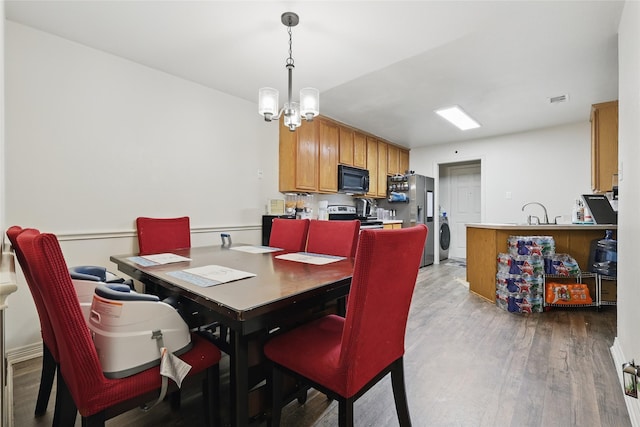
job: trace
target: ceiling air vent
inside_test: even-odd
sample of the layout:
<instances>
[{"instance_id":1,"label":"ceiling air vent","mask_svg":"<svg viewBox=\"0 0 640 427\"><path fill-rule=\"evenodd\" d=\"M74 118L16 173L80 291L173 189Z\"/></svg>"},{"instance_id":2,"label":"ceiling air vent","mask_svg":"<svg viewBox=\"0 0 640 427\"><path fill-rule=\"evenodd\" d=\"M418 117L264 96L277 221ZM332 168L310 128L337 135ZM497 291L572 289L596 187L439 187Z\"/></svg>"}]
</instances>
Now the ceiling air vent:
<instances>
[{"instance_id":1,"label":"ceiling air vent","mask_svg":"<svg viewBox=\"0 0 640 427\"><path fill-rule=\"evenodd\" d=\"M569 97L568 93L563 95L561 95L549 98L549 102L552 104L565 102L568 101Z\"/></svg>"}]
</instances>

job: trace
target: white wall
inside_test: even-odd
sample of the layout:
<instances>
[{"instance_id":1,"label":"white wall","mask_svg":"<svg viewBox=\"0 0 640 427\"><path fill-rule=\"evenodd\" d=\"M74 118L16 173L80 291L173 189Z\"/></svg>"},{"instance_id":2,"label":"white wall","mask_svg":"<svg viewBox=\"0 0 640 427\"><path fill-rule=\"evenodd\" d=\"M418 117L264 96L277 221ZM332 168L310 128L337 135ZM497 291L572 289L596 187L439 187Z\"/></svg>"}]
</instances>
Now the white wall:
<instances>
[{"instance_id":1,"label":"white wall","mask_svg":"<svg viewBox=\"0 0 640 427\"><path fill-rule=\"evenodd\" d=\"M640 312L637 305L640 300L640 286L638 286L638 272L635 267L640 253L640 223L637 216L640 211L640 193L638 189L640 182L640 171L637 166L640 162L640 1L626 1L619 29L619 157L620 161L619 184L619 220L618 243L619 260L618 277L618 335L613 350L614 356L619 375L621 363L634 359L640 361L640 337L638 333L640 322ZM640 425L640 404L638 400L630 397L625 397L633 425Z\"/></svg>"},{"instance_id":2,"label":"white wall","mask_svg":"<svg viewBox=\"0 0 640 427\"><path fill-rule=\"evenodd\" d=\"M260 243L260 219L268 198L278 196L278 126L261 121L255 104L7 20L5 45L6 101L5 174L6 225L16 224L58 234L69 265L89 263L108 265L109 255L130 252L137 247L133 220L138 216L191 216L194 246L219 241L219 231L231 231L235 242ZM39 342L39 326L36 313L27 288L20 275L20 289L12 298L7 317L6 347L10 349ZM258 169L263 171L263 179L258 179Z\"/></svg>"},{"instance_id":3,"label":"white wall","mask_svg":"<svg viewBox=\"0 0 640 427\"><path fill-rule=\"evenodd\" d=\"M582 194L590 193L590 134L589 111L585 111L585 122L577 123L504 136L417 148L411 149L410 168L417 173L435 177L439 176L438 165L481 159L482 201L482 221L492 223L522 223L527 215L520 210L526 202L539 201L547 207L550 221L557 215L570 215L574 200ZM530 214L541 215L533 206ZM507 192L511 192L511 199L506 198Z\"/></svg>"}]
</instances>

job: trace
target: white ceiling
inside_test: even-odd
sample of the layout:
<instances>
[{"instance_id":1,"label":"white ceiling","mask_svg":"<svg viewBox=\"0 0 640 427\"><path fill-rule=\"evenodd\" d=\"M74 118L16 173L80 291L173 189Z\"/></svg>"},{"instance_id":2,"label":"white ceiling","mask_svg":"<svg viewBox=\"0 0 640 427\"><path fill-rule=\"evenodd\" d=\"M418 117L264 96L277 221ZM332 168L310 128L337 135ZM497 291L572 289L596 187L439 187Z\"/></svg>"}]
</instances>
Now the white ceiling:
<instances>
[{"instance_id":1,"label":"white ceiling","mask_svg":"<svg viewBox=\"0 0 640 427\"><path fill-rule=\"evenodd\" d=\"M279 15L290 10L300 15L300 24L293 28L294 99L300 87L313 86L321 91L321 114L365 130L399 144L409 147L480 138L587 120L591 104L618 98L617 49L617 27L625 2L618 1L236 1L5 1L6 18L257 103L257 90L265 85L279 89L281 105L287 94L285 62L288 55L288 35ZM461 132L433 113L434 108L458 104L482 123L482 128ZM548 98L568 93L569 102L551 105Z\"/></svg>"}]
</instances>

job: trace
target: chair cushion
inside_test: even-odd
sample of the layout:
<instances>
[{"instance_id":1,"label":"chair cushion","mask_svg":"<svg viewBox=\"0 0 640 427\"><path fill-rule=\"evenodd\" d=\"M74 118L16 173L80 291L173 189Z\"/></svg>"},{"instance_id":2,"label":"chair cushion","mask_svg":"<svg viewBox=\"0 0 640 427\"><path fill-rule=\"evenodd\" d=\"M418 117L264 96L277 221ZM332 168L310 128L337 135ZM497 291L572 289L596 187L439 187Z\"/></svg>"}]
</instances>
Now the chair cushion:
<instances>
[{"instance_id":1,"label":"chair cushion","mask_svg":"<svg viewBox=\"0 0 640 427\"><path fill-rule=\"evenodd\" d=\"M275 337L266 343L264 347L264 353L269 359L278 364L282 365L295 372L338 393L347 398L347 376L345 370L339 368L339 362L342 336L344 324L344 318L336 315L328 315Z\"/></svg>"},{"instance_id":2,"label":"chair cushion","mask_svg":"<svg viewBox=\"0 0 640 427\"><path fill-rule=\"evenodd\" d=\"M104 378L101 392L97 393L95 389L84 390L82 399L75 399L78 406L79 413L83 416L88 416L99 412L105 409L138 396L160 389L161 384L160 367L156 366L133 376L119 379L112 379ZM198 335L192 334L193 347L187 352L178 357L192 367L187 376L196 374L218 363L221 357L221 353L216 346ZM68 373L63 371L63 376L67 377ZM82 375L81 371L72 375Z\"/></svg>"}]
</instances>

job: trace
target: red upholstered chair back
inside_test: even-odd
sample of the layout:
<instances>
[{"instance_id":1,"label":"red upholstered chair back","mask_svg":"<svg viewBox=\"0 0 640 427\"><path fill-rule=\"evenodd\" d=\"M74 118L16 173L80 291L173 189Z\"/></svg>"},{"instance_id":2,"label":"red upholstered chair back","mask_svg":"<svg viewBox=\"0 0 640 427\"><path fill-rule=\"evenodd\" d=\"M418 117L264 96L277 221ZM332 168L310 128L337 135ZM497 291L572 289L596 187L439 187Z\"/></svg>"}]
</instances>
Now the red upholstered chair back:
<instances>
[{"instance_id":1,"label":"red upholstered chair back","mask_svg":"<svg viewBox=\"0 0 640 427\"><path fill-rule=\"evenodd\" d=\"M191 244L190 221L188 216L175 218L160 218L138 217L136 220L139 248L139 254L145 255L169 252L174 250L190 248Z\"/></svg>"},{"instance_id":2,"label":"red upholstered chair back","mask_svg":"<svg viewBox=\"0 0 640 427\"><path fill-rule=\"evenodd\" d=\"M338 256L351 257L355 256L358 243L360 225L360 221L356 220L347 221L335 220L310 220L306 252Z\"/></svg>"},{"instance_id":3,"label":"red upholstered chair back","mask_svg":"<svg viewBox=\"0 0 640 427\"><path fill-rule=\"evenodd\" d=\"M42 296L36 285L28 264L25 259L18 240L18 236L24 233L36 235L40 232L34 229L23 229L18 226L12 226L6 232L16 255L17 260L20 265L33 298L39 317L42 338L44 343L48 348L55 360L59 361L59 356L54 333Z\"/></svg>"},{"instance_id":4,"label":"red upholstered chair back","mask_svg":"<svg viewBox=\"0 0 640 427\"><path fill-rule=\"evenodd\" d=\"M272 222L272 227L269 242L269 246L292 251L304 251L306 246L308 229L309 229L309 219L288 219L274 218Z\"/></svg>"},{"instance_id":5,"label":"red upholstered chair back","mask_svg":"<svg viewBox=\"0 0 640 427\"><path fill-rule=\"evenodd\" d=\"M109 380L104 377L97 353L84 317L65 261L56 236L51 234L41 234L34 230L28 230L18 236L18 243L30 268L35 283L45 302L51 323L58 345L60 369L70 392L81 413L87 408L92 400L99 401L103 396L94 395L94 390L98 390Z\"/></svg>"},{"instance_id":6,"label":"red upholstered chair back","mask_svg":"<svg viewBox=\"0 0 640 427\"><path fill-rule=\"evenodd\" d=\"M407 319L428 229L423 224L411 228L391 230L363 230L360 236L348 302L342 340L339 365L346 368L348 395L357 391L388 365L404 354L404 342Z\"/></svg>"}]
</instances>

